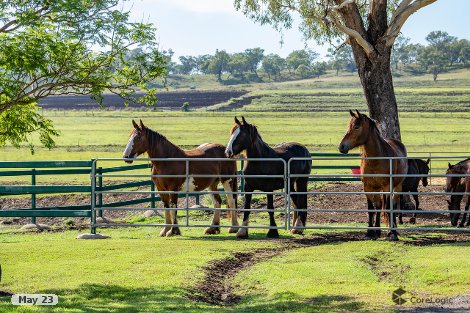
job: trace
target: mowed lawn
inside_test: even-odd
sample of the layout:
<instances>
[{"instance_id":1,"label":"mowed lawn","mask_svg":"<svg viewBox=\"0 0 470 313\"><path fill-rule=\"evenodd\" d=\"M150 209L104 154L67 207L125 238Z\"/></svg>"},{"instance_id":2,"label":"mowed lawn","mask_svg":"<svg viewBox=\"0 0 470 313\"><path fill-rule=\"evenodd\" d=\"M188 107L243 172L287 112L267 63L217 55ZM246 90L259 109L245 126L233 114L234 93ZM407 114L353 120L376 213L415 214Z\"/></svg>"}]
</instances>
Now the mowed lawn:
<instances>
[{"instance_id":1,"label":"mowed lawn","mask_svg":"<svg viewBox=\"0 0 470 313\"><path fill-rule=\"evenodd\" d=\"M364 312L396 309L390 294L400 286L416 297L452 297L469 293L470 279L468 251L470 243L439 244L421 247L405 244L411 237L404 235L402 242L393 243L382 240L373 242L365 241L339 242L293 249L243 270L232 279L236 294L241 296L240 302L230 306L215 306L189 299L192 289L203 276L202 267L212 260L227 257L233 252L248 251L253 249L282 246L288 235L282 231L284 239L272 241L264 240L264 230L253 230L251 239L245 241L235 240L232 235L223 234L212 237L201 236L202 229L183 229L184 235L178 238L160 238L155 228L105 230L112 238L107 240L93 241L76 240L77 231L35 234L21 234L4 232L0 234L0 254L3 276L0 289L18 293L53 293L59 295L59 303L55 308L33 307L12 307L9 297L0 298L0 312L164 312L206 312L210 311L233 312L274 312L353 311ZM407 303L404 307L413 308L415 304ZM307 235L313 235L313 231L307 231Z\"/></svg>"}]
</instances>

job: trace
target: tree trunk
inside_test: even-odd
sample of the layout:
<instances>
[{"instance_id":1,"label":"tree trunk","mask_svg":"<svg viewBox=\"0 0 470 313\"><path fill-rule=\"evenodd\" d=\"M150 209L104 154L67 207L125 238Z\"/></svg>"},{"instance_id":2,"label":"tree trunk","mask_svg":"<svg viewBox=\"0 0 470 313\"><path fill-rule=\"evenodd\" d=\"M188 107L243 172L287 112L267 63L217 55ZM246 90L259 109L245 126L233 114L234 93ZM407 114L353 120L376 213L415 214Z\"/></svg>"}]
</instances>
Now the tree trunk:
<instances>
[{"instance_id":1,"label":"tree trunk","mask_svg":"<svg viewBox=\"0 0 470 313\"><path fill-rule=\"evenodd\" d=\"M379 122L382 134L386 138L392 138L401 140L398 112L396 99L394 91L390 63L391 47L387 47L385 43L378 43L375 45L376 51L373 56L368 57L360 46L353 42L352 46L358 72L363 88L369 111L371 117Z\"/></svg>"}]
</instances>

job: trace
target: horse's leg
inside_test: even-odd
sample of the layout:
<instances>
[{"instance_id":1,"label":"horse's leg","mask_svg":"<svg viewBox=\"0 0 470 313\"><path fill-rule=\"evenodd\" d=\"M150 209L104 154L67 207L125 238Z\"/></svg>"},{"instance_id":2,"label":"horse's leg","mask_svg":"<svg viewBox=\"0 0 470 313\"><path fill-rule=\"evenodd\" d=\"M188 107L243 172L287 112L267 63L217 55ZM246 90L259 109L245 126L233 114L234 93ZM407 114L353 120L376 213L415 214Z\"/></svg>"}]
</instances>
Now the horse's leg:
<instances>
[{"instance_id":1,"label":"horse's leg","mask_svg":"<svg viewBox=\"0 0 470 313\"><path fill-rule=\"evenodd\" d=\"M397 228L396 227L396 214L393 214L393 218L390 218L392 214L390 211L392 207L391 206L391 198L390 196L386 196L386 208L385 208L387 212L386 214L388 217L389 224L388 226L392 228ZM387 235L387 240L393 241L397 241L398 239L398 234L396 230L397 229L392 229ZM394 195L394 200L395 200L393 205L394 209L397 204L395 203L398 202L398 196Z\"/></svg>"},{"instance_id":2,"label":"horse's leg","mask_svg":"<svg viewBox=\"0 0 470 313\"><path fill-rule=\"evenodd\" d=\"M470 205L470 196L468 196L467 199L466 205L466 209L467 211ZM464 225L466 226L470 226L470 215L469 218L466 224Z\"/></svg>"},{"instance_id":3,"label":"horse's leg","mask_svg":"<svg viewBox=\"0 0 470 313\"><path fill-rule=\"evenodd\" d=\"M378 228L375 230L376 238L380 238L381 236L381 228L380 230L381 224L381 216L384 215L385 223L387 224L388 222L387 215L383 213L385 203L384 205L385 198L379 195L375 195L373 199L374 199L374 209L377 211L375 217L375 224L374 226Z\"/></svg>"},{"instance_id":4,"label":"horse's leg","mask_svg":"<svg viewBox=\"0 0 470 313\"><path fill-rule=\"evenodd\" d=\"M228 209L235 209L237 208L236 203L236 194L230 194L227 192L233 192L237 190L237 185L236 187L237 182L236 178L232 178L223 182L223 187L226 192L227 206ZM228 211L231 218L231 226L228 230L229 233L236 233L238 230L239 223L238 222L238 212L235 210L231 211Z\"/></svg>"},{"instance_id":5,"label":"horse's leg","mask_svg":"<svg viewBox=\"0 0 470 313\"><path fill-rule=\"evenodd\" d=\"M366 195L367 199L368 211L368 227L373 227L374 216L376 213L371 210L374 210L374 205L372 199L373 195ZM369 229L368 228L366 235L365 234L365 239L369 239L373 240L377 239L377 236L375 230ZM380 214L378 213L377 213L378 216Z\"/></svg>"},{"instance_id":6,"label":"horse's leg","mask_svg":"<svg viewBox=\"0 0 470 313\"><path fill-rule=\"evenodd\" d=\"M204 233L210 235L215 234L219 234L220 232L220 221L221 209L220 211L222 201L220 195L218 194L210 194L214 207L214 213L212 222L210 227L206 228ZM210 186L210 190L213 192L217 192L217 188L218 182L216 182L216 183Z\"/></svg>"},{"instance_id":7,"label":"horse's leg","mask_svg":"<svg viewBox=\"0 0 470 313\"><path fill-rule=\"evenodd\" d=\"M171 215L169 210L167 209L170 208L170 199L169 194L161 194L160 196L164 204L165 212L164 210L165 220L165 224L172 224ZM169 231L170 227L171 226L165 226L162 230L161 229L160 236L166 236L166 233Z\"/></svg>"},{"instance_id":8,"label":"horse's leg","mask_svg":"<svg viewBox=\"0 0 470 313\"><path fill-rule=\"evenodd\" d=\"M171 219L173 226L167 231L166 236L181 235L181 231L177 225L178 224L177 219L177 210L170 210ZM178 195L176 194L172 194L170 195L170 199L171 205L170 203L171 208L177 208Z\"/></svg>"},{"instance_id":9,"label":"horse's leg","mask_svg":"<svg viewBox=\"0 0 470 313\"><path fill-rule=\"evenodd\" d=\"M292 230L292 233L297 234L303 234L304 229L302 228L306 225L307 211L298 212L297 219L294 220L295 224L294 225L296 228ZM302 210L307 210L307 195L299 194L293 200L297 209ZM300 192L307 192L307 187L308 179L298 179L295 184L295 191ZM291 189L292 191L292 186Z\"/></svg>"},{"instance_id":10,"label":"horse's leg","mask_svg":"<svg viewBox=\"0 0 470 313\"><path fill-rule=\"evenodd\" d=\"M466 220L467 216L467 211L469 210L470 202L470 196L467 196L467 199L463 216L459 225L457 226L460 227L464 227L465 225ZM467 227L470 223L470 218L469 221L467 224ZM467 189L466 192L469 192Z\"/></svg>"},{"instance_id":11,"label":"horse's leg","mask_svg":"<svg viewBox=\"0 0 470 313\"><path fill-rule=\"evenodd\" d=\"M270 228L267 234L267 237L270 238L279 238L279 234L277 228L275 230L274 228ZM273 197L273 195L272 194L268 194L267 197L267 209L270 210L274 210ZM274 212L272 211L269 212L270 223L270 227L277 227L274 216Z\"/></svg>"},{"instance_id":12,"label":"horse's leg","mask_svg":"<svg viewBox=\"0 0 470 313\"><path fill-rule=\"evenodd\" d=\"M244 216L243 219L242 226L246 226L245 227L249 225L249 220L250 210L251 204L252 194L245 194ZM248 228L240 228L237 232L237 238L244 239L248 238ZM253 192L254 189L250 186L246 184L245 185L245 192Z\"/></svg>"},{"instance_id":13,"label":"horse's leg","mask_svg":"<svg viewBox=\"0 0 470 313\"><path fill-rule=\"evenodd\" d=\"M416 206L415 210L419 210L419 202L418 195L416 194L414 194L413 197L415 201L416 205ZM412 218L410 218L410 224L416 224L416 222L417 212L414 212Z\"/></svg>"},{"instance_id":14,"label":"horse's leg","mask_svg":"<svg viewBox=\"0 0 470 313\"><path fill-rule=\"evenodd\" d=\"M400 195L400 209L404 207L404 199L403 195ZM399 219L399 224L403 224L403 218L402 220L403 214L401 211L398 215ZM411 220L410 221L411 223Z\"/></svg>"}]
</instances>

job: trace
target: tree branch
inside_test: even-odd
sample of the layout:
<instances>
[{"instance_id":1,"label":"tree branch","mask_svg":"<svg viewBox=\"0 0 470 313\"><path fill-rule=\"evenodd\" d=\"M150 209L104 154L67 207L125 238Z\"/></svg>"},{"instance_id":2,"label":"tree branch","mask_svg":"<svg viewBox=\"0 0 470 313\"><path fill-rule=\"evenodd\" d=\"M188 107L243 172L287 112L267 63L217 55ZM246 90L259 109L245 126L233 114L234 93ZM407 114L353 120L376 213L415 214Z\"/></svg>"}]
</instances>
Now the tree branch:
<instances>
[{"instance_id":1,"label":"tree branch","mask_svg":"<svg viewBox=\"0 0 470 313\"><path fill-rule=\"evenodd\" d=\"M384 36L387 38L387 43L389 46L393 45L395 39L398 35L402 27L409 17L414 13L420 9L438 0L417 0L413 3L412 0L403 0L398 7L390 24Z\"/></svg>"},{"instance_id":2,"label":"tree branch","mask_svg":"<svg viewBox=\"0 0 470 313\"><path fill-rule=\"evenodd\" d=\"M351 38L355 40L362 48L367 55L369 57L375 53L375 49L364 37L359 31L347 26L341 22L339 17L338 17L336 12L339 12L342 16L349 13L341 13L340 10L345 10L346 5L355 4L354 0L346 0L338 5L334 6L328 14L335 26L341 31L346 34ZM361 30L365 33L364 29Z\"/></svg>"}]
</instances>

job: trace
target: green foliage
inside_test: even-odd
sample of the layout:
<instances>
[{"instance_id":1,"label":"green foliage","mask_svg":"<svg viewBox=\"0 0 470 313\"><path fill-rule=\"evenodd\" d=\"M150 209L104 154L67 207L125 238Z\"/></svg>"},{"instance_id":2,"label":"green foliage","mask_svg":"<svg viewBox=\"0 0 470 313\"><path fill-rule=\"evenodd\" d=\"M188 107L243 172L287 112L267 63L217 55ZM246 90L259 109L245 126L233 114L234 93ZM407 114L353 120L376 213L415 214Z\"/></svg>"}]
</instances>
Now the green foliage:
<instances>
[{"instance_id":1,"label":"green foliage","mask_svg":"<svg viewBox=\"0 0 470 313\"><path fill-rule=\"evenodd\" d=\"M53 125L31 107L38 99L53 95L70 94L89 94L101 105L103 92L112 92L126 99L131 99L136 88L149 92L137 101L153 105L156 100L153 90L147 86L147 82L164 74L164 59L158 50L153 26L141 23L132 23L128 21L129 13L117 10L118 0L83 1L79 0L49 1L29 1L15 0L1 3L0 26L0 112L11 112L6 115L15 118L17 131L4 133L0 144L10 140L15 145L22 141L29 141L26 135L37 130L40 134L42 143L49 147L53 147ZM19 106L26 106L22 110Z\"/></svg>"},{"instance_id":2,"label":"green foliage","mask_svg":"<svg viewBox=\"0 0 470 313\"><path fill-rule=\"evenodd\" d=\"M184 102L181 108L182 112L189 112L190 108L189 102Z\"/></svg>"}]
</instances>

